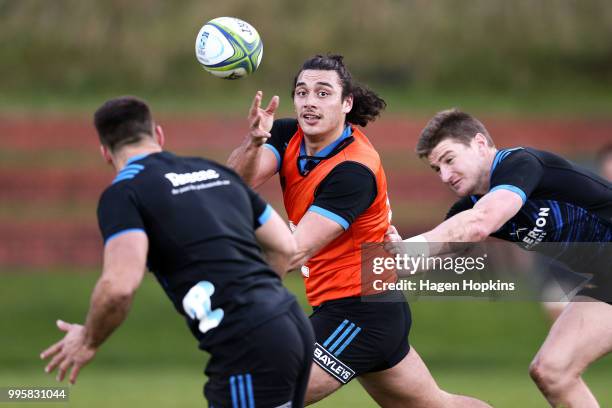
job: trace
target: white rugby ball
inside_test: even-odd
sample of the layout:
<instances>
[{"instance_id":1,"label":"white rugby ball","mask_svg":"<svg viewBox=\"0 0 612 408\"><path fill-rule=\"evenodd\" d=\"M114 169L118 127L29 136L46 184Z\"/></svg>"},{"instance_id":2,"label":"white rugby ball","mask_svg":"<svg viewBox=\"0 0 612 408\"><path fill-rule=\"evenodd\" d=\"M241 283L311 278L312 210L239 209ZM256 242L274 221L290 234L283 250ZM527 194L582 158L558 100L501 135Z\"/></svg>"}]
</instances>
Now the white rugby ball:
<instances>
[{"instance_id":1,"label":"white rugby ball","mask_svg":"<svg viewBox=\"0 0 612 408\"><path fill-rule=\"evenodd\" d=\"M207 22L199 31L195 43L195 51L198 62L203 66L205 70L218 77L226 79L237 79L253 73L258 67L261 61L263 53L263 44L259 35L255 28L245 21L232 17L220 17Z\"/></svg>"}]
</instances>

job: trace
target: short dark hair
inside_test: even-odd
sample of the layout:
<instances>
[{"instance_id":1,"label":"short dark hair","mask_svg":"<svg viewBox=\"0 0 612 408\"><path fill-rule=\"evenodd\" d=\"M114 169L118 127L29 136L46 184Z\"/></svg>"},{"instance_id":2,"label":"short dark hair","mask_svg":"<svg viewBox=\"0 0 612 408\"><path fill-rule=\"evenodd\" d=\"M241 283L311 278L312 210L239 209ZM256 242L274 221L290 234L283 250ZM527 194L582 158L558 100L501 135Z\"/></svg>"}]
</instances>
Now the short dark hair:
<instances>
[{"instance_id":1,"label":"short dark hair","mask_svg":"<svg viewBox=\"0 0 612 408\"><path fill-rule=\"evenodd\" d=\"M478 132L482 134L487 138L489 146L494 146L493 141L488 132L482 123L474 117L455 108L438 112L427 124L421 133L416 148L416 152L420 158L427 157L436 146L442 141L450 138L468 145Z\"/></svg>"},{"instance_id":2,"label":"short dark hair","mask_svg":"<svg viewBox=\"0 0 612 408\"><path fill-rule=\"evenodd\" d=\"M153 136L153 122L150 109L146 102L134 96L121 96L107 101L99 108L96 111L94 115L94 124L98 133L100 141L103 145L108 147L111 151L115 151L123 146L140 142L144 137Z\"/></svg>"},{"instance_id":3,"label":"short dark hair","mask_svg":"<svg viewBox=\"0 0 612 408\"><path fill-rule=\"evenodd\" d=\"M353 96L353 105L351 110L346 117L346 121L364 127L370 122L375 120L386 107L386 102L373 91L362 85L353 82L351 74L343 61L343 56L332 54L326 56L317 55L305 61L294 79L291 95L293 99L298 78L302 71L307 70L325 70L334 71L338 74L342 88L342 100L351 95Z\"/></svg>"}]
</instances>

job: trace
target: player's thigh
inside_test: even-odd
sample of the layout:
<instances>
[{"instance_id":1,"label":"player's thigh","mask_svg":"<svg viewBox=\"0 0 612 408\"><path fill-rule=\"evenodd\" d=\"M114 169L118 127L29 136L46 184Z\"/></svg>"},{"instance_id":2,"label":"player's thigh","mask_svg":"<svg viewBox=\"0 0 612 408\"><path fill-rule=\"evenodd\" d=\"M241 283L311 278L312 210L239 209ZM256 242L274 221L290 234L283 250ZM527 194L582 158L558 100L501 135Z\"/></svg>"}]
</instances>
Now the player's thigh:
<instances>
[{"instance_id":1,"label":"player's thigh","mask_svg":"<svg viewBox=\"0 0 612 408\"><path fill-rule=\"evenodd\" d=\"M385 370L395 365L405 357L409 349L408 338L411 322L410 310L404 298L400 296L383 294L385 296L364 298L344 298L325 303L312 314L310 318L316 339L313 362L342 384L346 384L354 378L368 372Z\"/></svg>"},{"instance_id":2,"label":"player's thigh","mask_svg":"<svg viewBox=\"0 0 612 408\"><path fill-rule=\"evenodd\" d=\"M569 304L554 323L545 341L534 360L534 364L557 370L568 371L574 374L579 374L591 363L612 350L612 305L585 297L578 297Z\"/></svg>"},{"instance_id":3,"label":"player's thigh","mask_svg":"<svg viewBox=\"0 0 612 408\"><path fill-rule=\"evenodd\" d=\"M285 404L300 406L311 363L313 335L308 321L304 317L302 321L298 321L288 312L273 319L252 330L237 340L212 349L210 362L206 370L209 380L205 387L205 395L211 406L281 406ZM296 394L301 397L296 399Z\"/></svg>"},{"instance_id":4,"label":"player's thigh","mask_svg":"<svg viewBox=\"0 0 612 408\"><path fill-rule=\"evenodd\" d=\"M306 401L314 402L330 394L341 386L366 373L382 371L394 366L406 356L409 349L408 338L411 322L410 309L402 296L383 294L372 298L347 298L331 301L316 309L310 318L316 338L313 360L317 367L312 370Z\"/></svg>"},{"instance_id":5,"label":"player's thigh","mask_svg":"<svg viewBox=\"0 0 612 408\"><path fill-rule=\"evenodd\" d=\"M367 373L361 376L359 380L370 396L382 407L438 407L443 406L445 399L445 393L440 389L426 366L413 346L404 359L394 366L382 371Z\"/></svg>"}]
</instances>

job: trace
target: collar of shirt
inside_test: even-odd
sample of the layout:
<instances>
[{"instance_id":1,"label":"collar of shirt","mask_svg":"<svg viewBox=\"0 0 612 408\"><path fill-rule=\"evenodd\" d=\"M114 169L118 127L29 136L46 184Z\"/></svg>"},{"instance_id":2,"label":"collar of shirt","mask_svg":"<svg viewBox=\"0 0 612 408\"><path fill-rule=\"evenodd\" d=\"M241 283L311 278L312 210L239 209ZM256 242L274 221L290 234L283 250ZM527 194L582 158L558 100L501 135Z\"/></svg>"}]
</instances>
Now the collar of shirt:
<instances>
[{"instance_id":1,"label":"collar of shirt","mask_svg":"<svg viewBox=\"0 0 612 408\"><path fill-rule=\"evenodd\" d=\"M142 154L138 154L127 159L125 166L126 164L126 166L131 164L136 161L144 158L150 154L151 153L144 153Z\"/></svg>"},{"instance_id":2,"label":"collar of shirt","mask_svg":"<svg viewBox=\"0 0 612 408\"><path fill-rule=\"evenodd\" d=\"M300 156L298 160L300 170L303 174L309 172L321 161L314 158L318 157L324 158L330 154L340 143L352 135L352 131L351 126L347 124L339 138L335 140L331 143L318 152L313 156L309 156L306 154L305 143L304 139L302 140L300 148Z\"/></svg>"}]
</instances>

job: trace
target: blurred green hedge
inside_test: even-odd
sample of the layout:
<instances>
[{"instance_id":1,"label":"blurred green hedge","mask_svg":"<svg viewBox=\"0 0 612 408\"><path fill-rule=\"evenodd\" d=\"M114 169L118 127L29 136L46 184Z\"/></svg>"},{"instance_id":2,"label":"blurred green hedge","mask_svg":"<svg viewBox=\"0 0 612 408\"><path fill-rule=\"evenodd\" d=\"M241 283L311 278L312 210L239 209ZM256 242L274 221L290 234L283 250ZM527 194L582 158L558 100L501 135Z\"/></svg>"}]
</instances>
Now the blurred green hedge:
<instances>
[{"instance_id":1,"label":"blurred green hedge","mask_svg":"<svg viewBox=\"0 0 612 408\"><path fill-rule=\"evenodd\" d=\"M0 89L14 93L45 90L61 93L81 93L120 89L187 95L203 84L210 90L221 92L229 86L204 74L194 58L194 40L199 27L211 18L227 15L243 18L255 26L264 40L264 56L261 69L256 75L258 85L273 85L288 88L295 71L306 57L314 53L337 52L345 55L355 76L372 85L398 88L511 90L539 88L612 87L612 3L608 0L469 0L414 0L292 1L276 0L256 1L234 0L213 1L191 0L105 0L0 0ZM232 87L238 89L249 81L237 81Z\"/></svg>"}]
</instances>

